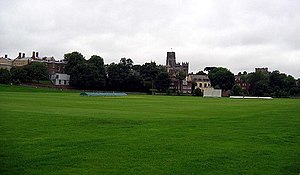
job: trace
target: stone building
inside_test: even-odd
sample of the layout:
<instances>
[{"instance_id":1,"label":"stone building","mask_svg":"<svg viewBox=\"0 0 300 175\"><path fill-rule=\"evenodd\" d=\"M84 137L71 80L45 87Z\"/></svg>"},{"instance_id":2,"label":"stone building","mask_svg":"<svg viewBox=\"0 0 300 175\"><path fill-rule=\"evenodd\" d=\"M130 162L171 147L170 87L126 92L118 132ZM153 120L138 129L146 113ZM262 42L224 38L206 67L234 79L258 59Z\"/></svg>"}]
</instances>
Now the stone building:
<instances>
[{"instance_id":1,"label":"stone building","mask_svg":"<svg viewBox=\"0 0 300 175\"><path fill-rule=\"evenodd\" d=\"M265 68L255 68L255 72L257 72L268 73L268 68L267 67Z\"/></svg>"},{"instance_id":2,"label":"stone building","mask_svg":"<svg viewBox=\"0 0 300 175\"><path fill-rule=\"evenodd\" d=\"M170 90L181 93L191 93L192 89L192 83L187 80L187 78L186 76L183 80L179 80L177 77L180 73L184 73L187 77L189 68L189 63L187 62L177 63L176 60L175 52L167 52L166 65L166 69L169 74L171 79L171 83Z\"/></svg>"},{"instance_id":3,"label":"stone building","mask_svg":"<svg viewBox=\"0 0 300 175\"><path fill-rule=\"evenodd\" d=\"M212 88L211 83L208 77L208 75L201 75L193 74L189 74L188 77L188 81L192 81L191 82L195 83L195 89L199 88L203 92L204 90Z\"/></svg>"},{"instance_id":4,"label":"stone building","mask_svg":"<svg viewBox=\"0 0 300 175\"><path fill-rule=\"evenodd\" d=\"M188 75L189 65L189 63L187 62L177 63L176 60L175 52L167 52L166 65L167 73L168 71L170 75L174 77L175 76L176 78L176 74L177 74L181 71L182 71L187 75Z\"/></svg>"},{"instance_id":5,"label":"stone building","mask_svg":"<svg viewBox=\"0 0 300 175\"><path fill-rule=\"evenodd\" d=\"M10 70L12 67L12 61L8 56L8 55L3 56L5 57L0 57L0 68Z\"/></svg>"},{"instance_id":6,"label":"stone building","mask_svg":"<svg viewBox=\"0 0 300 175\"><path fill-rule=\"evenodd\" d=\"M31 57L26 57L25 54L20 52L17 58L11 61L11 67L18 67L25 66L34 62L39 62L43 63L47 66L49 79L53 82L54 85L61 85L59 86L65 85L69 85L69 75L65 74L65 70L66 62L65 62L61 60L59 61L54 59L56 58L52 57L40 57L38 52L33 51ZM4 58L0 57L0 67L2 67L2 62L4 63L8 62L6 57Z\"/></svg>"},{"instance_id":7,"label":"stone building","mask_svg":"<svg viewBox=\"0 0 300 175\"><path fill-rule=\"evenodd\" d=\"M24 66L30 64L30 63L32 60L32 58L31 57L27 57L26 58L25 53L22 53L20 51L18 57L13 60L12 62L12 66L15 67L19 67Z\"/></svg>"}]
</instances>

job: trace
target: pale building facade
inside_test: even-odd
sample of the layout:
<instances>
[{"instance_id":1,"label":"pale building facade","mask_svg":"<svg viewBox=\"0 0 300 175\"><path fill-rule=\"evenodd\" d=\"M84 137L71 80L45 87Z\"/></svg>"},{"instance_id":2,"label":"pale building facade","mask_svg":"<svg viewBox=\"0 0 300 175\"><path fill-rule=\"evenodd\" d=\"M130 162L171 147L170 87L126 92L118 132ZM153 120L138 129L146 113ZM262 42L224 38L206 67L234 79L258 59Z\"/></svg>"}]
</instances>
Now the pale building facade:
<instances>
[{"instance_id":1,"label":"pale building facade","mask_svg":"<svg viewBox=\"0 0 300 175\"><path fill-rule=\"evenodd\" d=\"M19 53L19 56L15 59L12 61L12 66L15 67L19 67L24 66L30 64L30 63L32 60L32 58L30 57L26 57L24 52L23 54L21 53Z\"/></svg>"},{"instance_id":2,"label":"pale building facade","mask_svg":"<svg viewBox=\"0 0 300 175\"><path fill-rule=\"evenodd\" d=\"M49 75L49 77L53 84L59 86L68 86L69 84L70 79L70 75L66 74L54 73L56 74Z\"/></svg>"},{"instance_id":3,"label":"pale building facade","mask_svg":"<svg viewBox=\"0 0 300 175\"><path fill-rule=\"evenodd\" d=\"M208 77L208 75L201 75L193 74L189 74L188 77L188 81L190 81L194 83L195 83L195 89L199 88L200 90L201 88L202 93L205 89L209 89L212 88L211 83Z\"/></svg>"},{"instance_id":4,"label":"pale building facade","mask_svg":"<svg viewBox=\"0 0 300 175\"><path fill-rule=\"evenodd\" d=\"M10 70L12 67L12 60L9 58L8 57L6 54L4 57L0 57L0 68Z\"/></svg>"}]
</instances>

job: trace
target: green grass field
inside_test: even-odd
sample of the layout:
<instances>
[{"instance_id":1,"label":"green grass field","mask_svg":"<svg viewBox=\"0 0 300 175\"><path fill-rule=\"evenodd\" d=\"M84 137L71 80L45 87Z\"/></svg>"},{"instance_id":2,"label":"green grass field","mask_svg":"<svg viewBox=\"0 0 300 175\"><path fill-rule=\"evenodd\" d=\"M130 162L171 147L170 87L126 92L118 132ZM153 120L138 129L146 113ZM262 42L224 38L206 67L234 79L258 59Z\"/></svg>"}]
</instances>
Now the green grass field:
<instances>
[{"instance_id":1,"label":"green grass field","mask_svg":"<svg viewBox=\"0 0 300 175\"><path fill-rule=\"evenodd\" d=\"M173 174L293 174L298 175L300 171L300 99L246 100L241 100L224 98L216 99L193 97L130 95L126 97L80 97L79 93L20 87L0 85L0 174Z\"/></svg>"}]
</instances>

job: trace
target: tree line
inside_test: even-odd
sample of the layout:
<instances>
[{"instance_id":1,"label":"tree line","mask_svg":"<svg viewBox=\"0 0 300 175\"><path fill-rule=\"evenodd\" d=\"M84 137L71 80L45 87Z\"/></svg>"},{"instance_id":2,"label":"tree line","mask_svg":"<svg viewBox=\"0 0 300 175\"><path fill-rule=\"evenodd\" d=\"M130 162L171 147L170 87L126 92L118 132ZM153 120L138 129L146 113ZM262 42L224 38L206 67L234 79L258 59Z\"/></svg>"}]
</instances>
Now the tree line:
<instances>
[{"instance_id":1,"label":"tree line","mask_svg":"<svg viewBox=\"0 0 300 175\"><path fill-rule=\"evenodd\" d=\"M235 85L232 90L235 94L241 95L262 96L283 97L296 96L300 96L300 79L296 80L293 76L282 73L280 71L276 70L275 71L269 72L258 72L246 73L248 72L239 73L242 82L250 84L249 85L249 91L241 91L241 87L238 86L240 85Z\"/></svg>"},{"instance_id":2,"label":"tree line","mask_svg":"<svg viewBox=\"0 0 300 175\"><path fill-rule=\"evenodd\" d=\"M300 79L296 80L293 76L282 73L278 70L271 72L255 72L247 73L245 70L243 73L239 72L238 74L241 83L242 83L249 87L247 89L243 89L240 84L236 83L234 74L226 68L220 67L207 67L203 70L208 72L208 76L210 80L213 87L217 89L221 89L224 91L230 91L230 95L239 95L262 96L283 97L296 96L300 96ZM197 74L202 75L206 73L200 70Z\"/></svg>"},{"instance_id":3,"label":"tree line","mask_svg":"<svg viewBox=\"0 0 300 175\"><path fill-rule=\"evenodd\" d=\"M154 62L146 63L142 65L134 64L133 60L122 57L118 63L104 64L104 61L102 57L95 55L91 56L87 61L82 54L78 52L73 52L64 54L64 61L67 63L65 67L65 72L70 75L70 85L79 89L85 89L109 91L117 91L150 92L152 91L167 92L171 84L171 79L164 66L158 65ZM220 67L206 67L204 71L200 71L196 74L203 75L208 75L212 86L217 89L221 89L224 91L230 91L231 95L271 96L277 97L300 96L300 82L298 78L297 82L293 76L284 74L278 71L268 72L254 72L250 73L244 72L238 74L242 83L247 83L249 87L247 89L243 89L240 85L236 83L234 74L226 68ZM30 64L22 67L14 67L9 71L5 69L0 69L0 83L13 83L36 82L38 83L42 80L48 80L47 65L39 62L34 62ZM175 78L181 82L187 76L180 73ZM194 94L201 94L201 90L192 88Z\"/></svg>"},{"instance_id":4,"label":"tree line","mask_svg":"<svg viewBox=\"0 0 300 175\"><path fill-rule=\"evenodd\" d=\"M121 91L148 92L154 89L161 92L166 92L169 88L171 81L169 75L164 67L158 65L154 62L146 63L142 65L134 65L134 63L131 59L121 58L119 63L113 63L105 65L102 57L96 55L92 55L90 59L86 60L82 54L78 52L72 52L64 55L64 59L67 63L65 69L66 73L70 75L70 85L77 88L82 89L94 89L98 90Z\"/></svg>"},{"instance_id":5,"label":"tree line","mask_svg":"<svg viewBox=\"0 0 300 175\"><path fill-rule=\"evenodd\" d=\"M29 83L34 83L32 82L40 83L40 81L44 80L48 80L48 71L47 67L44 63L38 62L33 62L33 63L20 67L14 67L9 70L11 71L9 71L6 69L0 69L0 83L5 84L11 83L15 84L24 83L24 82Z\"/></svg>"}]
</instances>

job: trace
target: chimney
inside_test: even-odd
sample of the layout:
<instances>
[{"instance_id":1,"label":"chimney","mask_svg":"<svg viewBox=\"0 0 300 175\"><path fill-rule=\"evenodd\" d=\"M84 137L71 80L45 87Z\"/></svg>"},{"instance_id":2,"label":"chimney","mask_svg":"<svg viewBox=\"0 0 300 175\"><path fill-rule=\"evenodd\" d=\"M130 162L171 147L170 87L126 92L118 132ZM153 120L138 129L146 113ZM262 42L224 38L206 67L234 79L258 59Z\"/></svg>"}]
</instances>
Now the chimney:
<instances>
[{"instance_id":1,"label":"chimney","mask_svg":"<svg viewBox=\"0 0 300 175\"><path fill-rule=\"evenodd\" d=\"M20 51L19 54L18 58L21 58L22 53Z\"/></svg>"},{"instance_id":2,"label":"chimney","mask_svg":"<svg viewBox=\"0 0 300 175\"><path fill-rule=\"evenodd\" d=\"M39 58L39 52L36 52L36 58Z\"/></svg>"},{"instance_id":3,"label":"chimney","mask_svg":"<svg viewBox=\"0 0 300 175\"><path fill-rule=\"evenodd\" d=\"M23 53L22 56L22 58L25 58L25 53Z\"/></svg>"},{"instance_id":4,"label":"chimney","mask_svg":"<svg viewBox=\"0 0 300 175\"><path fill-rule=\"evenodd\" d=\"M5 54L5 58L8 58L8 56L9 55Z\"/></svg>"},{"instance_id":5,"label":"chimney","mask_svg":"<svg viewBox=\"0 0 300 175\"><path fill-rule=\"evenodd\" d=\"M35 51L33 51L32 55L32 59L35 59Z\"/></svg>"}]
</instances>

